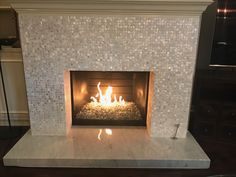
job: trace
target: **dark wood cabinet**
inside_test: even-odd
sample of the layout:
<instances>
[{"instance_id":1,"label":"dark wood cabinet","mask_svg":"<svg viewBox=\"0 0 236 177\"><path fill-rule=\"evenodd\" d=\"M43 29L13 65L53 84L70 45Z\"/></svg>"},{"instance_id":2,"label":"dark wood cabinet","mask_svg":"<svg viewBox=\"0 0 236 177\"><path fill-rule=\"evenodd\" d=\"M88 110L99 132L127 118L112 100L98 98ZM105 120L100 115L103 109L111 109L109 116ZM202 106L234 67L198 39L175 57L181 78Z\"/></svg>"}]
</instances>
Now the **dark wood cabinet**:
<instances>
[{"instance_id":1,"label":"dark wood cabinet","mask_svg":"<svg viewBox=\"0 0 236 177\"><path fill-rule=\"evenodd\" d=\"M190 117L190 126L189 128L196 138L225 142L236 142L236 68L216 67L211 67L207 70L203 70L197 71L195 81L193 93L192 106Z\"/></svg>"}]
</instances>

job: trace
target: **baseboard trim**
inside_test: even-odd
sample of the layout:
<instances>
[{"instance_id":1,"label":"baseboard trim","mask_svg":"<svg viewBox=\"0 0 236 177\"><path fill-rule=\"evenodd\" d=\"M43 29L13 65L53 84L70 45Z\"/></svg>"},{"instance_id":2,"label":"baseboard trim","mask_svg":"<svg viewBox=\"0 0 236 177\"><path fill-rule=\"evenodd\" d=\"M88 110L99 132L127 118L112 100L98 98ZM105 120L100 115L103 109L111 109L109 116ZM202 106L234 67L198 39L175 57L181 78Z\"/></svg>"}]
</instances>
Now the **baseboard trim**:
<instances>
[{"instance_id":1,"label":"baseboard trim","mask_svg":"<svg viewBox=\"0 0 236 177\"><path fill-rule=\"evenodd\" d=\"M30 125L29 121L29 117L28 112L10 112L10 116L11 124L14 126L28 126ZM5 112L0 112L0 126L8 126L8 123L7 116Z\"/></svg>"}]
</instances>

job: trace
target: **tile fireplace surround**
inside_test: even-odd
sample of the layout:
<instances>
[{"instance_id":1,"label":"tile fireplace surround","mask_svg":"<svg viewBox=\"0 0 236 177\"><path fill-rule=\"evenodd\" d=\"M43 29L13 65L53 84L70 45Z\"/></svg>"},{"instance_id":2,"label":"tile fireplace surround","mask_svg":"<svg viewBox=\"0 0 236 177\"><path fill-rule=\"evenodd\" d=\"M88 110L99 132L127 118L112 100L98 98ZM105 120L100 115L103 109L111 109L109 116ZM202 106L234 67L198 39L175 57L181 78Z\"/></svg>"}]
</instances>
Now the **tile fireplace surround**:
<instances>
[{"instance_id":1,"label":"tile fireplace surround","mask_svg":"<svg viewBox=\"0 0 236 177\"><path fill-rule=\"evenodd\" d=\"M193 79L194 75L200 25L202 13L211 2L210 0L152 0L148 1L136 0L128 1L124 0L64 1L34 1L26 0L18 2L12 2L12 6L18 14L28 100L31 129L10 151L3 159L5 165L44 167L85 167L168 168L209 168L210 161L191 135L187 131ZM150 71L150 82L148 99L147 124L146 128L126 127L72 127L71 120L70 71ZM113 132L112 136L104 135L103 140L98 140L96 134L104 128L110 128ZM177 139L171 138L176 135Z\"/></svg>"}]
</instances>

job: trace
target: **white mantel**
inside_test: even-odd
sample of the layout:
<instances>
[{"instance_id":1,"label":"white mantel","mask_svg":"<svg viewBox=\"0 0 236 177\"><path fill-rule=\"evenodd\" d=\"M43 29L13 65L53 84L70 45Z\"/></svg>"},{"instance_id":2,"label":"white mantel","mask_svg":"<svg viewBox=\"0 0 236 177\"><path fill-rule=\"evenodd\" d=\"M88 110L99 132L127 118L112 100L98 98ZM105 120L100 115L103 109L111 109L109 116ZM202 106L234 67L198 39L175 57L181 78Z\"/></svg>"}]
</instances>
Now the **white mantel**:
<instances>
[{"instance_id":1,"label":"white mantel","mask_svg":"<svg viewBox=\"0 0 236 177\"><path fill-rule=\"evenodd\" d=\"M11 5L17 12L32 13L119 13L132 14L136 13L149 14L181 14L186 15L190 14L193 15L193 14L197 15L201 14L212 1L213 0L40 0L9 0Z\"/></svg>"}]
</instances>

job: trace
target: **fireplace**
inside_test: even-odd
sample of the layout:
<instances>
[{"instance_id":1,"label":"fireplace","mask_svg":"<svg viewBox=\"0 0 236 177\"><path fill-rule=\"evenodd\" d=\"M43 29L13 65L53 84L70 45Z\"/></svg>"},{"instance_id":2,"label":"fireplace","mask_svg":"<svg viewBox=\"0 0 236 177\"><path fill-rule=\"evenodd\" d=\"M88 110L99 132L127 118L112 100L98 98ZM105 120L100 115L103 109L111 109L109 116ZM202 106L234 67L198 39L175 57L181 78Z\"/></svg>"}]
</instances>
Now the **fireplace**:
<instances>
[{"instance_id":1,"label":"fireplace","mask_svg":"<svg viewBox=\"0 0 236 177\"><path fill-rule=\"evenodd\" d=\"M208 158L188 131L188 125L192 86L194 76L200 24L202 13L211 0L147 0L113 0L77 1L71 0L42 2L30 0L26 2L12 3L18 13L19 23L30 118L30 130L4 158L4 165L55 167L79 167L166 168L208 168L210 162ZM43 148L38 148L39 144L43 144Z\"/></svg>"},{"instance_id":2,"label":"fireplace","mask_svg":"<svg viewBox=\"0 0 236 177\"><path fill-rule=\"evenodd\" d=\"M27 93L30 115L31 130L33 135L64 135L71 131L75 124L76 115L81 107L77 107L77 103L72 96L71 89L71 77L75 71L93 71L108 72L110 76L112 72L128 73L129 72L138 72L149 73L149 77L148 92L144 93L148 97L145 102L146 108L140 109L137 102L133 96L133 100L141 113L146 125L145 127L151 137L172 137L176 134L177 124L179 128L176 136L180 138L185 138L187 133L192 84L194 73L198 38L199 16L165 15L143 15L131 14L127 15L113 14L80 14L52 15L34 14L30 15L23 13L19 15L22 42L25 74ZM95 97L98 91L97 86L100 81L101 88L110 86L101 80L98 80L94 83L93 92L86 98ZM119 95L124 97L127 95L121 95L114 90L118 101ZM79 73L73 78L77 78L83 73ZM92 124L96 125L95 121L86 124ZM30 34L29 29L36 32ZM78 103L84 105L83 101ZM134 77L132 73L129 77ZM72 101L75 103L73 108ZM111 121L107 124L111 125Z\"/></svg>"}]
</instances>

